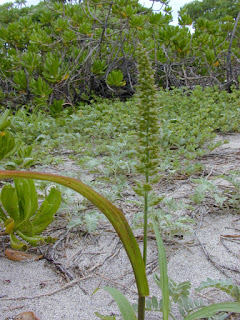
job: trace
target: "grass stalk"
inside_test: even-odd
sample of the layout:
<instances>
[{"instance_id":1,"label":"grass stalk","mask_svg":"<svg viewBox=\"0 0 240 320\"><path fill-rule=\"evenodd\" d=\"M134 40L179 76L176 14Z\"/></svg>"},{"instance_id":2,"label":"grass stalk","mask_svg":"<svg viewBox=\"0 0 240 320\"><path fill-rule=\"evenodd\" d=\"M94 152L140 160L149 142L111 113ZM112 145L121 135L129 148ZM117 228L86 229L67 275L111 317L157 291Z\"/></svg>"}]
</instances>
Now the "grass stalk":
<instances>
[{"instance_id":1,"label":"grass stalk","mask_svg":"<svg viewBox=\"0 0 240 320\"><path fill-rule=\"evenodd\" d=\"M138 320L144 320L145 318L145 297L143 296L139 296L138 299Z\"/></svg>"},{"instance_id":2,"label":"grass stalk","mask_svg":"<svg viewBox=\"0 0 240 320\"><path fill-rule=\"evenodd\" d=\"M144 201L144 230L143 247L143 261L146 269L147 257L147 242L148 224L148 199L149 191L147 190L145 190Z\"/></svg>"}]
</instances>

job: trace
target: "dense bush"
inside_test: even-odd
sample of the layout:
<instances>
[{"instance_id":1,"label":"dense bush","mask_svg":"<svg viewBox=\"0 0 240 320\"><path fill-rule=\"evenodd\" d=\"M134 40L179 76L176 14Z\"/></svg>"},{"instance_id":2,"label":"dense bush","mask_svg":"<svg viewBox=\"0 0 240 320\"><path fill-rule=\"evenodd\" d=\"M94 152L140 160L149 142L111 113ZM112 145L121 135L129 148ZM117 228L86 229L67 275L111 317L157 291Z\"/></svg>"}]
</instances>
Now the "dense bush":
<instances>
[{"instance_id":1,"label":"dense bush","mask_svg":"<svg viewBox=\"0 0 240 320\"><path fill-rule=\"evenodd\" d=\"M197 84L208 85L217 85L230 90L230 85L234 84L238 87L239 63L239 28L236 17L226 16L220 20L211 21L201 18L194 23L195 31L192 35L187 26L192 24L192 19L186 10L180 10L179 26L173 26L169 24L171 20L171 9L164 0L162 12L155 12L140 5L137 0L115 0L111 3L97 0L87 0L79 3L70 3L46 1L29 8L23 8L18 4L6 4L0 7L0 64L1 68L0 79L0 102L6 106L29 105L33 108L38 107L51 109L53 113L64 105L88 100L92 93L105 97L118 96L122 98L129 97L134 93L137 75L135 57L135 50L137 42L141 41L148 51L156 72L156 78L157 84L166 88L183 86L192 87Z\"/></svg>"}]
</instances>

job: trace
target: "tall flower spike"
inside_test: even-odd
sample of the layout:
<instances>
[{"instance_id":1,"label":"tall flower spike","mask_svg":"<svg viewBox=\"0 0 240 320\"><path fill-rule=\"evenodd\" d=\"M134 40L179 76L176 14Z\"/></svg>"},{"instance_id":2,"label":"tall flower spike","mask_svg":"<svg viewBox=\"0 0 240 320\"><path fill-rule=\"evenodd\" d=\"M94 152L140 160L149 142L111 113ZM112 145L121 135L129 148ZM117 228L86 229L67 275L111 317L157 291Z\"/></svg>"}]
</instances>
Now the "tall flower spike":
<instances>
[{"instance_id":1,"label":"tall flower spike","mask_svg":"<svg viewBox=\"0 0 240 320\"><path fill-rule=\"evenodd\" d=\"M145 181L141 192L144 197L144 223L143 256L143 261L146 268L147 261L147 245L148 223L149 201L149 193L151 189L151 184L150 177L156 174L157 170L159 155L158 132L159 134L159 122L157 114L159 102L157 96L157 89L155 85L154 72L151 66L151 63L146 50L139 44L137 49L138 73L137 104L137 114L136 119L138 138L138 145L136 149L139 162L137 166L138 171L145 176ZM138 313L139 319L144 319L145 315L145 297L139 297L138 306Z\"/></svg>"},{"instance_id":2,"label":"tall flower spike","mask_svg":"<svg viewBox=\"0 0 240 320\"><path fill-rule=\"evenodd\" d=\"M137 104L138 108L137 115L137 121L138 140L139 144L136 150L138 155L139 163L137 167L138 171L148 177L152 176L156 174L159 161L159 119L158 117L159 103L157 95L157 88L155 84L154 74L149 57L146 50L139 43L137 50L138 71ZM144 182L149 183L149 180Z\"/></svg>"}]
</instances>

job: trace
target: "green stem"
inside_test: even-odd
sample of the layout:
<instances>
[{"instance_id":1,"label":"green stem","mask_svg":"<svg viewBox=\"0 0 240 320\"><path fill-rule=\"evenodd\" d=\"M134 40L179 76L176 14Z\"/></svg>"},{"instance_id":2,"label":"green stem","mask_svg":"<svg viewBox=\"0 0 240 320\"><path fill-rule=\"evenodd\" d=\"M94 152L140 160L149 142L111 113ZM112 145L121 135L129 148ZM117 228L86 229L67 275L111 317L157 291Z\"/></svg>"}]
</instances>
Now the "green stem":
<instances>
[{"instance_id":1,"label":"green stem","mask_svg":"<svg viewBox=\"0 0 240 320\"><path fill-rule=\"evenodd\" d=\"M143 246L143 261L146 268L147 256L147 242L148 224L148 193L150 193L146 190L145 189L144 202L144 229Z\"/></svg>"},{"instance_id":2,"label":"green stem","mask_svg":"<svg viewBox=\"0 0 240 320\"><path fill-rule=\"evenodd\" d=\"M141 296L139 296L138 299L138 320L144 320L145 318L145 297Z\"/></svg>"},{"instance_id":3,"label":"green stem","mask_svg":"<svg viewBox=\"0 0 240 320\"><path fill-rule=\"evenodd\" d=\"M149 192L148 189L146 189L144 195L144 234L143 253L143 261L146 269L147 255L147 244L148 224L148 196ZM149 125L150 127L149 118L149 112L148 114L148 118L146 132L146 160L147 166L145 170L145 184L148 184L149 182L149 164L150 160L149 147Z\"/></svg>"}]
</instances>

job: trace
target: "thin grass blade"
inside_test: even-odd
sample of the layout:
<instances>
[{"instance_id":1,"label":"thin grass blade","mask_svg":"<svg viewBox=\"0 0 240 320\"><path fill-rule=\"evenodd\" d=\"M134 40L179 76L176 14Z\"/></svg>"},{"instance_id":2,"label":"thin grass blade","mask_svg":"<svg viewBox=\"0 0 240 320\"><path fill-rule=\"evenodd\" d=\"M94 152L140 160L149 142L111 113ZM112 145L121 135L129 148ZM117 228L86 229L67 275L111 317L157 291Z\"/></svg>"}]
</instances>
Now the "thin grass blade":
<instances>
[{"instance_id":1,"label":"thin grass blade","mask_svg":"<svg viewBox=\"0 0 240 320\"><path fill-rule=\"evenodd\" d=\"M110 287L104 287L103 289L109 293L114 299L117 304L122 316L123 320L137 320L137 318L132 306L131 305L127 298L118 290L114 288Z\"/></svg>"}]
</instances>

